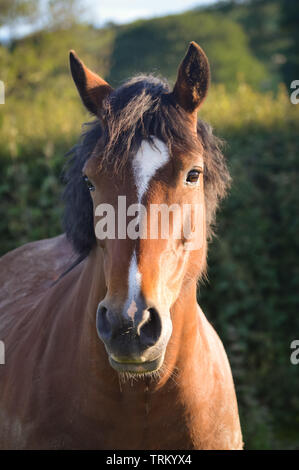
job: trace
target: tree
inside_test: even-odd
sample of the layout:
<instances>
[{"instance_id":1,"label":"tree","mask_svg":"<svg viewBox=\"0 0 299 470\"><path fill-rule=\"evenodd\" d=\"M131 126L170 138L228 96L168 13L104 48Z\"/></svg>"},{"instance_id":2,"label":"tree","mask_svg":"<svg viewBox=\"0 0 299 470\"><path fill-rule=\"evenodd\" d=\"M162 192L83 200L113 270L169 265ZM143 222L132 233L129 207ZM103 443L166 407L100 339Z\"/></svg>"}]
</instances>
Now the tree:
<instances>
[{"instance_id":1,"label":"tree","mask_svg":"<svg viewBox=\"0 0 299 470\"><path fill-rule=\"evenodd\" d=\"M47 29L55 30L60 29L68 29L81 20L85 11L82 0L4 0L0 0L0 26L6 25L12 28L21 24L25 24L29 22L32 30Z\"/></svg>"},{"instance_id":2,"label":"tree","mask_svg":"<svg viewBox=\"0 0 299 470\"><path fill-rule=\"evenodd\" d=\"M289 87L291 81L299 78L299 30L298 26L299 22L299 10L298 1L294 0L280 0L281 10L281 22L282 32L287 42L287 46L285 51L286 59L286 63L282 67L282 71L285 82Z\"/></svg>"},{"instance_id":3,"label":"tree","mask_svg":"<svg viewBox=\"0 0 299 470\"><path fill-rule=\"evenodd\" d=\"M19 20L23 20L33 15L37 12L39 4L39 0L0 0L0 26L7 24L12 24Z\"/></svg>"},{"instance_id":4,"label":"tree","mask_svg":"<svg viewBox=\"0 0 299 470\"><path fill-rule=\"evenodd\" d=\"M152 72L157 70L174 82L177 74L178 58L184 55L186 46L191 39L200 44L208 55L211 67L213 82L224 83L233 89L239 81L244 81L258 87L267 78L265 69L262 63L253 56L248 45L248 39L241 26L234 21L218 13L209 13L198 11L192 11L182 14L139 21L120 27L117 34L111 59L111 67L109 79L115 84L137 72Z\"/></svg>"},{"instance_id":5,"label":"tree","mask_svg":"<svg viewBox=\"0 0 299 470\"><path fill-rule=\"evenodd\" d=\"M80 21L85 10L80 0L49 0L48 2L47 15L46 19L47 23L45 26L55 30L58 29L68 29Z\"/></svg>"}]
</instances>

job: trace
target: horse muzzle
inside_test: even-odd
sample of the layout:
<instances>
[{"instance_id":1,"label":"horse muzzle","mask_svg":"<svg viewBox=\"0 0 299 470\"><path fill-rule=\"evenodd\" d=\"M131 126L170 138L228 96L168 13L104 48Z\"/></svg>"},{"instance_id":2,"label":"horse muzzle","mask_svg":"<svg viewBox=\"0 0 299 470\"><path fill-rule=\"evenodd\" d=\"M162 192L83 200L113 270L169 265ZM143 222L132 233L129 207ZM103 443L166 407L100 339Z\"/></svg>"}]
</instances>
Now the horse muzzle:
<instances>
[{"instance_id":1,"label":"horse muzzle","mask_svg":"<svg viewBox=\"0 0 299 470\"><path fill-rule=\"evenodd\" d=\"M143 299L138 298L131 309L126 306L120 311L112 308L106 300L102 301L99 305L97 311L97 331L100 338L104 343L109 359L110 365L119 372L127 372L139 374L151 373L159 369L163 363L165 351L171 332L171 328L170 314L163 317L155 307L146 305Z\"/></svg>"}]
</instances>

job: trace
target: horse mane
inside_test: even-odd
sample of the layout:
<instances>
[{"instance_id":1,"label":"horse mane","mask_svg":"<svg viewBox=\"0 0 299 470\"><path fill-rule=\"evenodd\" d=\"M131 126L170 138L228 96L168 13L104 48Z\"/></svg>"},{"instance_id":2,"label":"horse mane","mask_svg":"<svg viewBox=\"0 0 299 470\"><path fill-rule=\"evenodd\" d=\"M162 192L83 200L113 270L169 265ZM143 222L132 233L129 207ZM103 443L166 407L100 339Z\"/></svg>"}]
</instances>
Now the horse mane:
<instances>
[{"instance_id":1,"label":"horse mane","mask_svg":"<svg viewBox=\"0 0 299 470\"><path fill-rule=\"evenodd\" d=\"M93 152L98 155L99 165L99 171L121 172L131 156L137 152L142 140L152 141L152 136L157 137L168 145L170 150L172 146L186 153L203 152L205 165L204 169L205 199L207 219L207 235L209 240L212 236L216 210L219 202L225 195L230 182L230 177L222 151L222 141L213 135L211 126L201 120L198 121L197 132L197 140L191 133L186 125L187 117L186 112L174 102L169 85L166 80L150 75L139 75L126 82L112 93L103 103L102 120L98 119L90 123L85 124L85 128L78 144L74 146L67 155L68 161L64 171L64 180L66 184L63 196L65 207L63 221L63 226L67 237L78 255L78 259L68 271L86 257L96 242L94 230L93 208L91 197L82 176L82 170L86 161L90 158ZM100 137L102 142L100 150L98 144Z\"/></svg>"}]
</instances>

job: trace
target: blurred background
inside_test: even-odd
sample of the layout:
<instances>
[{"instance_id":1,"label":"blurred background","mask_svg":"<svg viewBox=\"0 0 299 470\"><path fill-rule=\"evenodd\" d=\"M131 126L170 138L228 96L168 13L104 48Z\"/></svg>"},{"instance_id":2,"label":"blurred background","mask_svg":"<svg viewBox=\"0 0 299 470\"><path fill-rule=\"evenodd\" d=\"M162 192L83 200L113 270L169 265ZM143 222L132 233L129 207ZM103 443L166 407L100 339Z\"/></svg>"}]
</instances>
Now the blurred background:
<instances>
[{"instance_id":1,"label":"blurred background","mask_svg":"<svg viewBox=\"0 0 299 470\"><path fill-rule=\"evenodd\" d=\"M210 60L213 86L199 116L213 125L215 133L227 142L225 151L233 179L231 192L218 213L217 236L211 244L209 252L209 281L200 287L199 301L208 318L219 332L229 356L236 385L246 449L299 449L299 367L290 363L290 342L299 338L299 270L297 259L299 245L298 191L299 147L299 106L291 103L291 82L299 78L299 3L295 0L202 1L172 0L131 1L109 0L97 1L55 0L0 0L0 78L5 84L5 104L0 105L0 250L2 254L29 241L54 236L61 233L61 174L65 153L79 138L82 123L90 119L81 104L69 73L68 52L73 47L88 66L102 75L115 86L137 72L155 72L174 82L178 65L184 54L189 41L194 40L204 48Z\"/></svg>"}]
</instances>

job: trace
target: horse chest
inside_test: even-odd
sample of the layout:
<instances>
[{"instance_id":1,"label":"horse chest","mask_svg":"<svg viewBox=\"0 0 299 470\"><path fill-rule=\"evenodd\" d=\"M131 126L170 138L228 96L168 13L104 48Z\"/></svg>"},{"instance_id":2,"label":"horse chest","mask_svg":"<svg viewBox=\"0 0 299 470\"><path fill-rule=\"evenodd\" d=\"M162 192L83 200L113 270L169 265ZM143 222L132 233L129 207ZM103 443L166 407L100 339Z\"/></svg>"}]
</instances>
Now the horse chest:
<instances>
[{"instance_id":1,"label":"horse chest","mask_svg":"<svg viewBox=\"0 0 299 470\"><path fill-rule=\"evenodd\" d=\"M125 401L112 408L107 407L100 417L94 435L89 437L94 442L94 446L105 449L164 449L191 448L192 444L188 429L185 420L183 410L169 397L168 401L157 397L154 399L145 396L134 402L134 398L128 402ZM90 428L90 424L86 426L86 430Z\"/></svg>"}]
</instances>

